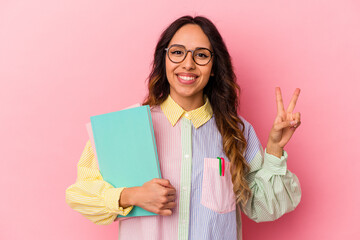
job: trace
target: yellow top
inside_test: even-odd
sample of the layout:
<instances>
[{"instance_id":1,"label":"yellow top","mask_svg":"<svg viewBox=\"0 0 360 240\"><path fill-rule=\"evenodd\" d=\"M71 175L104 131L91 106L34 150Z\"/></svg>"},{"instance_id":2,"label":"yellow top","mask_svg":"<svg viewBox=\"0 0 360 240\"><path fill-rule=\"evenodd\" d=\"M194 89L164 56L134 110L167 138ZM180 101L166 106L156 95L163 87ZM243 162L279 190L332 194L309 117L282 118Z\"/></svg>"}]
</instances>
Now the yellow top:
<instances>
[{"instance_id":1,"label":"yellow top","mask_svg":"<svg viewBox=\"0 0 360 240\"><path fill-rule=\"evenodd\" d=\"M181 117L185 117L191 121L195 128L197 128L206 123L212 117L213 113L212 108L207 97L205 95L205 104L202 106L194 110L187 112L176 103L169 95L167 98L160 106L165 115L173 126L176 124Z\"/></svg>"}]
</instances>

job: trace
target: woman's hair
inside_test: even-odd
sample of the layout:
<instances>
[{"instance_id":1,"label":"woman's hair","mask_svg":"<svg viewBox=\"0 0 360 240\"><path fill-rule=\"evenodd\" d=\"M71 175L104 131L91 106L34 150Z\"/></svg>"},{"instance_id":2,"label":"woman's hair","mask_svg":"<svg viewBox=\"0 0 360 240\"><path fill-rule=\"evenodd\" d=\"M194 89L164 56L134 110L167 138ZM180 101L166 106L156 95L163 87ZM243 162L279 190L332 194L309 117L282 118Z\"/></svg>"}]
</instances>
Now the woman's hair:
<instances>
[{"instance_id":1,"label":"woman's hair","mask_svg":"<svg viewBox=\"0 0 360 240\"><path fill-rule=\"evenodd\" d=\"M143 104L152 106L159 105L166 100L170 92L170 87L166 75L166 68L165 64L166 52L164 49L167 47L175 33L183 26L187 24L195 24L201 27L210 42L214 52L212 71L213 73L204 89L204 93L208 98L212 107L217 127L223 139L223 149L231 164L231 171L233 187L237 202L244 206L252 194L245 176L249 171L249 167L244 157L246 145L246 140L240 126L244 129L244 124L237 114L238 104L238 97L240 93L240 89L236 81L236 77L233 70L231 59L224 42L220 34L214 24L208 19L204 17L198 16L194 18L190 16L183 16L169 25L161 35L156 47L152 66L152 70L148 78L148 95L145 99Z\"/></svg>"}]
</instances>

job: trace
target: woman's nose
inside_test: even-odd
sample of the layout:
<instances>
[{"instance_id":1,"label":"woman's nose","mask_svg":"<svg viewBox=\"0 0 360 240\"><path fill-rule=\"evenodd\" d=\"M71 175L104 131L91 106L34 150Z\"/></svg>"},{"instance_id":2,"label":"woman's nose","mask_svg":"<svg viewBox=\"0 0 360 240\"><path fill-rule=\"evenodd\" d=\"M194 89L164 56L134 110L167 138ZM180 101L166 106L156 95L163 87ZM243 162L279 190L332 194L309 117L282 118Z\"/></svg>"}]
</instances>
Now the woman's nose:
<instances>
[{"instance_id":1,"label":"woman's nose","mask_svg":"<svg viewBox=\"0 0 360 240\"><path fill-rule=\"evenodd\" d=\"M197 66L195 66L196 64L193 59L192 52L189 51L186 56L183 62L181 63L183 63L183 67L186 69L193 69Z\"/></svg>"}]
</instances>

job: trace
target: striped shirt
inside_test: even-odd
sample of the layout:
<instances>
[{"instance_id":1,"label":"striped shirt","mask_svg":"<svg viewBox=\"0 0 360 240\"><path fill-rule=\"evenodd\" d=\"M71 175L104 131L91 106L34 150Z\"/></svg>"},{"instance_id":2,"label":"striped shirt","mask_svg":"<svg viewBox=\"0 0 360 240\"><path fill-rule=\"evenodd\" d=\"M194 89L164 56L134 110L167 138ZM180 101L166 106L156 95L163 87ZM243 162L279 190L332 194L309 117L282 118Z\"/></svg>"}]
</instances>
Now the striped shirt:
<instances>
[{"instance_id":1,"label":"striped shirt","mask_svg":"<svg viewBox=\"0 0 360 240\"><path fill-rule=\"evenodd\" d=\"M245 124L244 135L248 143L244 157L250 166L250 171L246 177L252 192L251 198L243 209L236 204L231 182L230 163L223 151L221 135L217 129L210 103L207 98L202 107L189 112L185 111L169 97L164 103L151 109L152 118L162 177L169 180L177 191L176 206L171 216L156 216L125 218L117 218L118 213L124 216L131 211L132 207L124 209L118 206L118 201L123 188L115 188L102 179L90 142L86 146L78 165L78 180L66 190L66 200L71 207L92 221L98 224L107 224L119 219L119 239L152 239L156 240L181 239L242 239L240 210L256 222L271 221L294 209L300 201L301 195L300 185L296 176L288 170L286 164L288 154L284 151L283 157L279 158L264 152L253 128L245 119L241 118ZM225 161L225 176L219 176L219 161L216 157L223 157Z\"/></svg>"}]
</instances>

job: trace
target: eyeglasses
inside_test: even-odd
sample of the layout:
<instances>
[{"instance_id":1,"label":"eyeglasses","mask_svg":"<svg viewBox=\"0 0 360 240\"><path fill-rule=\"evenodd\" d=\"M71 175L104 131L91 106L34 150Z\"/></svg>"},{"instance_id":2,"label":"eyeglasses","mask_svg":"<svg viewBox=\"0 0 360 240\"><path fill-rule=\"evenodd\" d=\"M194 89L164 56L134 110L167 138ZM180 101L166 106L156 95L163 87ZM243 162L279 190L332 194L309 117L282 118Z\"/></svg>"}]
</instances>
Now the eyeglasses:
<instances>
[{"instance_id":1,"label":"eyeglasses","mask_svg":"<svg viewBox=\"0 0 360 240\"><path fill-rule=\"evenodd\" d=\"M197 65L203 66L208 64L211 60L214 53L209 50L210 49L204 48L197 48L194 50L188 50L182 45L175 44L168 47L170 48L165 48L165 51L167 51L167 55L170 61L174 63L180 63L185 60L186 57L188 52L192 52L192 57L194 61Z\"/></svg>"}]
</instances>

